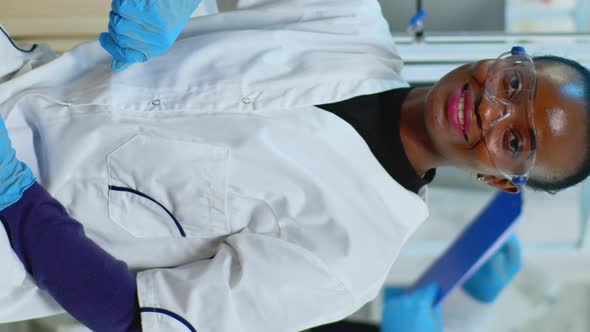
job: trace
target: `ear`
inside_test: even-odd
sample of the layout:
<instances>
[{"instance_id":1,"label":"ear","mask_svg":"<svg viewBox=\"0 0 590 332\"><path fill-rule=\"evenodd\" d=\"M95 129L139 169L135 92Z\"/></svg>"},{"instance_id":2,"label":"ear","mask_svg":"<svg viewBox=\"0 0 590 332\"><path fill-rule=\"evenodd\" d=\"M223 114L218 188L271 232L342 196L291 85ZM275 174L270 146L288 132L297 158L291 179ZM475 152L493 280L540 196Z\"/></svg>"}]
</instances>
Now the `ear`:
<instances>
[{"instance_id":1,"label":"ear","mask_svg":"<svg viewBox=\"0 0 590 332\"><path fill-rule=\"evenodd\" d=\"M490 186L501 190L505 192L515 194L520 192L520 188L507 179L490 175L485 175L477 174L477 180Z\"/></svg>"}]
</instances>

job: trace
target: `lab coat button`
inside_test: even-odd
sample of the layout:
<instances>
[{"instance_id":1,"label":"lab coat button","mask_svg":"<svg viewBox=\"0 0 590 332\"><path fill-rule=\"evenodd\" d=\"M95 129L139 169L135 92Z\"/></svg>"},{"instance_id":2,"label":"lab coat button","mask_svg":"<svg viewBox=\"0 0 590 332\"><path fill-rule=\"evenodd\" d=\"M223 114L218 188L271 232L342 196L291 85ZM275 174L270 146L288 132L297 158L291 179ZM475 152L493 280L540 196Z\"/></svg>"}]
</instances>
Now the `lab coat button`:
<instances>
[{"instance_id":1,"label":"lab coat button","mask_svg":"<svg viewBox=\"0 0 590 332\"><path fill-rule=\"evenodd\" d=\"M249 98L245 97L243 98L242 99L242 103L246 104L250 104L251 102L251 100Z\"/></svg>"},{"instance_id":2,"label":"lab coat button","mask_svg":"<svg viewBox=\"0 0 590 332\"><path fill-rule=\"evenodd\" d=\"M161 102L159 99L155 99L152 101L152 105L154 106L158 106L162 103Z\"/></svg>"}]
</instances>

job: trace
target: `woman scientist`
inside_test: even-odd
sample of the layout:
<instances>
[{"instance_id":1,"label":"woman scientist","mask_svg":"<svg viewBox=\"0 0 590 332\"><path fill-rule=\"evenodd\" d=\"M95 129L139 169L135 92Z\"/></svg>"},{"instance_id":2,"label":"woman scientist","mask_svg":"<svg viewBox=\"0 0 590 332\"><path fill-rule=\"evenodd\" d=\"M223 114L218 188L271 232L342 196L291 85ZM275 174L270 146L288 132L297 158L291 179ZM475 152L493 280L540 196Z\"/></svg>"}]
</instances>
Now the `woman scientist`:
<instances>
[{"instance_id":1,"label":"woman scientist","mask_svg":"<svg viewBox=\"0 0 590 332\"><path fill-rule=\"evenodd\" d=\"M530 58L522 48L514 48L496 59L479 61L455 69L430 88L409 89L400 76L401 64L377 0L239 0L235 10L192 20L167 54L115 74L110 70L111 58L94 43L85 44L54 60L37 67L34 56L1 45L2 77L11 78L0 85L0 110L8 129L2 131L1 194L0 216L14 252L36 284L85 325L96 331L297 331L342 319L376 297L401 246L427 216L426 205L418 194L440 165L451 165L475 171L483 183L515 193L524 185L553 192L580 182L590 171L587 109L590 83L587 69L560 58ZM142 43L143 31L169 31L156 17L179 18L165 14L174 1L155 1L114 1L109 38L101 37L102 44L114 55L121 70L124 55L155 42ZM19 272L15 257L0 252L8 281L0 283L0 318L20 313L28 318L60 312L59 306L52 305Z\"/></svg>"}]
</instances>

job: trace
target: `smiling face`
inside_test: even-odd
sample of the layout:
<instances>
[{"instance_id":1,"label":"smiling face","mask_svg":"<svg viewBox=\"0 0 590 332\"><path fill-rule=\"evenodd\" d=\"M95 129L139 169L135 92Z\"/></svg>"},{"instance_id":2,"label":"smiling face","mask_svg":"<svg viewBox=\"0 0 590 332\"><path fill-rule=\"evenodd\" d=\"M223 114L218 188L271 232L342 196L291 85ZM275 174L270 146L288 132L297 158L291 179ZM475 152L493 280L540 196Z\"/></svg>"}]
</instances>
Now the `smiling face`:
<instances>
[{"instance_id":1,"label":"smiling face","mask_svg":"<svg viewBox=\"0 0 590 332\"><path fill-rule=\"evenodd\" d=\"M499 160L493 149L512 152L514 160L526 158L536 145L536 157L529 177L537 180L552 181L571 175L581 166L586 156L587 141L586 137L588 122L583 92L584 88L578 73L566 65L552 61L542 61L535 64L537 76L536 89L532 101L534 127L536 131L536 144L526 134L526 130L517 131L513 120L508 120L488 130L490 122L501 116L506 107L485 96L484 83L494 60L484 60L460 67L443 77L428 93L425 120L426 130L434 149L448 164L483 174L502 177L496 166ZM490 148L489 150L481 137L485 131L485 140ZM511 80L506 79L506 86L510 88ZM490 154L495 156L496 163L491 159ZM527 113L519 111L520 116Z\"/></svg>"}]
</instances>

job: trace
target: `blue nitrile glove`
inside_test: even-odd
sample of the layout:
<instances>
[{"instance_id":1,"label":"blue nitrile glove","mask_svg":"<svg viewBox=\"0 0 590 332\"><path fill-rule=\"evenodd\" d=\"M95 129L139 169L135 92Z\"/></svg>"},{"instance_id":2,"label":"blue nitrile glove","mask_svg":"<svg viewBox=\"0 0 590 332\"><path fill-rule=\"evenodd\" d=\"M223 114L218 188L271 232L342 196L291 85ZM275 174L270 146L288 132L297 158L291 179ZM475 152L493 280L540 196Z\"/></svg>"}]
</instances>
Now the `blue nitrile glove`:
<instances>
[{"instance_id":1,"label":"blue nitrile glove","mask_svg":"<svg viewBox=\"0 0 590 332\"><path fill-rule=\"evenodd\" d=\"M22 198L23 192L35 183L35 179L29 167L16 158L16 153L12 146L4 121L0 117L0 211L13 204Z\"/></svg>"},{"instance_id":2,"label":"blue nitrile glove","mask_svg":"<svg viewBox=\"0 0 590 332\"><path fill-rule=\"evenodd\" d=\"M438 286L432 284L409 294L402 293L394 296L387 296L384 306L381 327L381 332L438 332L443 330L443 321L442 310L438 307L433 307L432 305L438 291Z\"/></svg>"},{"instance_id":3,"label":"blue nitrile glove","mask_svg":"<svg viewBox=\"0 0 590 332\"><path fill-rule=\"evenodd\" d=\"M489 303L493 302L501 292L511 281L522 267L522 260L520 243L516 235L512 235L507 242L478 269L471 278L466 281L462 288L471 296L482 302Z\"/></svg>"},{"instance_id":4,"label":"blue nitrile glove","mask_svg":"<svg viewBox=\"0 0 590 332\"><path fill-rule=\"evenodd\" d=\"M102 33L99 39L103 48L113 56L112 69L118 71L122 71L134 63L147 61L162 54L170 48L202 0L112 0L108 33Z\"/></svg>"}]
</instances>

